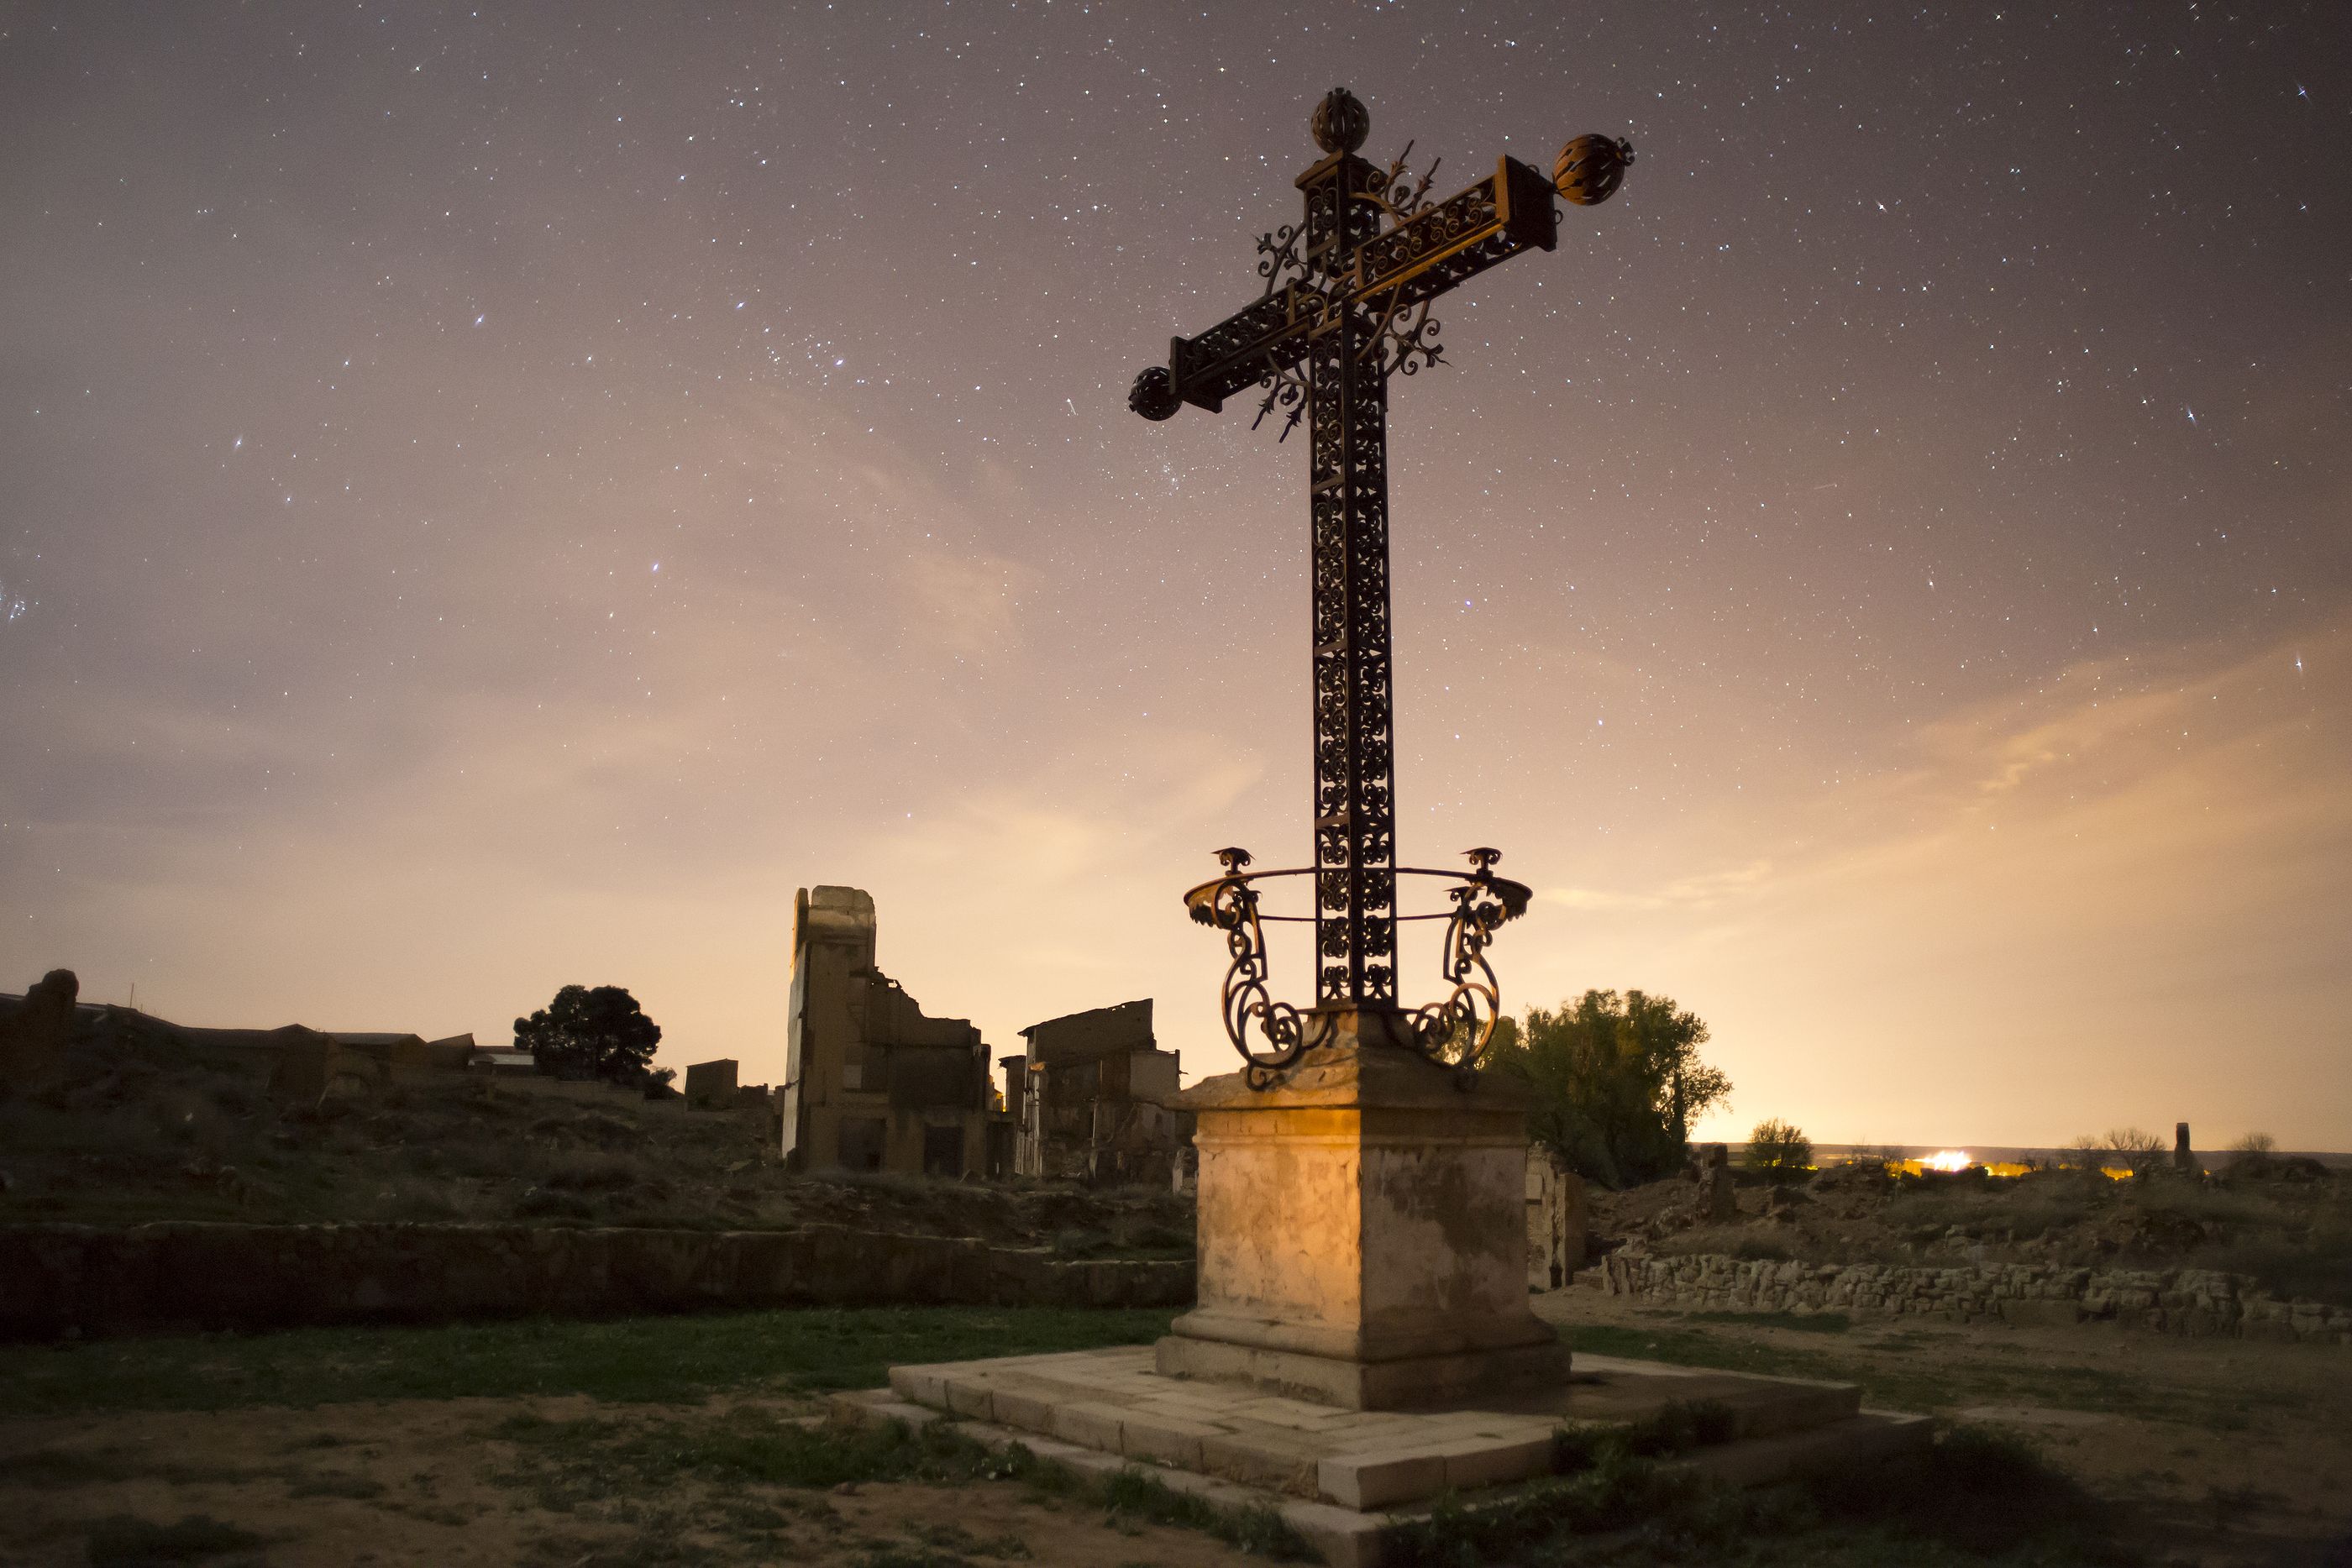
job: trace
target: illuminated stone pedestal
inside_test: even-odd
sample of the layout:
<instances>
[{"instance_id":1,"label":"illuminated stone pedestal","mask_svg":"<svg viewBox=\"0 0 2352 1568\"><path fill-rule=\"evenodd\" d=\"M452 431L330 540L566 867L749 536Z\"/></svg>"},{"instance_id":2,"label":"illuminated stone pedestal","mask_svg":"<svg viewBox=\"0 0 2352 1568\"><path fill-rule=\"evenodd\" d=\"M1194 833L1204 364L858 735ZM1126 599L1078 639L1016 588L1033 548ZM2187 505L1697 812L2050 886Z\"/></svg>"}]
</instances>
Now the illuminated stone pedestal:
<instances>
[{"instance_id":1,"label":"illuminated stone pedestal","mask_svg":"<svg viewBox=\"0 0 2352 1568\"><path fill-rule=\"evenodd\" d=\"M1465 1088L1454 1073L1401 1046L1402 1015L1369 1009L1339 1013L1328 1040L1265 1090L1251 1090L1239 1073L1205 1080L1176 1101L1198 1117L1198 1302L1155 1347L1160 1375L1248 1384L1272 1393L1357 1410L1403 1409L1496 1389L1565 1384L1570 1354L1527 1305L1525 1102L1508 1087L1482 1076Z\"/></svg>"}]
</instances>

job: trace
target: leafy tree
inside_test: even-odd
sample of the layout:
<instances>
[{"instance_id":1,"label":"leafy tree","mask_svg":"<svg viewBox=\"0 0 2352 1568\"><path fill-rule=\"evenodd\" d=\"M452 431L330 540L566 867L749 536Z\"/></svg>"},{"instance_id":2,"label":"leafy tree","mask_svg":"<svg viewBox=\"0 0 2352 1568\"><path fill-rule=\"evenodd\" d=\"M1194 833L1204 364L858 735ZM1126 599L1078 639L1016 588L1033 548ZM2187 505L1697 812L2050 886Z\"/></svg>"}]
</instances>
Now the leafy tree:
<instances>
[{"instance_id":1,"label":"leafy tree","mask_svg":"<svg viewBox=\"0 0 2352 1568\"><path fill-rule=\"evenodd\" d=\"M1710 1038L1705 1023L1667 998L1643 993L1591 990L1555 1010L1531 1007L1522 1019L1503 1019L1481 1067L1515 1075L1533 1087L1529 1135L1559 1155L1576 1173L1614 1187L1661 1178L1679 1169L1686 1156L1689 1123L1708 1107L1727 1102L1732 1083L1723 1072L1700 1061L1697 1048Z\"/></svg>"},{"instance_id":2,"label":"leafy tree","mask_svg":"<svg viewBox=\"0 0 2352 1568\"><path fill-rule=\"evenodd\" d=\"M539 1072L599 1078L618 1084L638 1086L649 1081L649 1063L663 1032L625 988L607 986L593 988L571 984L561 988L549 1007L514 1021L516 1047L531 1052Z\"/></svg>"},{"instance_id":3,"label":"leafy tree","mask_svg":"<svg viewBox=\"0 0 2352 1568\"><path fill-rule=\"evenodd\" d=\"M1744 1166L1779 1184L1801 1179L1812 1166L1813 1153L1811 1143L1800 1128L1773 1118L1758 1124L1751 1132L1744 1155Z\"/></svg>"}]
</instances>

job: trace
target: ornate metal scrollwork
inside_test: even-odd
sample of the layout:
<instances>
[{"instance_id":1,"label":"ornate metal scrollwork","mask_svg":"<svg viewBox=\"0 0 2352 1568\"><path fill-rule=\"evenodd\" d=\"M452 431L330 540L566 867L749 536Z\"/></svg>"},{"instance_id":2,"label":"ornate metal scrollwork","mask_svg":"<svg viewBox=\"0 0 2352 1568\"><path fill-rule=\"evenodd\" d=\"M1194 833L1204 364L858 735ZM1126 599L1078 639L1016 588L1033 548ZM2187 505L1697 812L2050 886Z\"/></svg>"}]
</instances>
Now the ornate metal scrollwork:
<instances>
[{"instance_id":1,"label":"ornate metal scrollwork","mask_svg":"<svg viewBox=\"0 0 2352 1568\"><path fill-rule=\"evenodd\" d=\"M1501 925L1524 914L1532 892L1523 884L1492 874L1500 852L1483 847L1465 852L1475 869L1447 893L1453 907L1448 915L1441 974L1453 988L1444 1000L1414 1009L1409 1022L1417 1049L1427 1057L1452 1066L1465 1077L1475 1072L1501 1019L1499 982L1484 955Z\"/></svg>"},{"instance_id":2,"label":"ornate metal scrollwork","mask_svg":"<svg viewBox=\"0 0 2352 1568\"><path fill-rule=\"evenodd\" d=\"M1434 159L1417 177L1406 164L1414 143L1408 141L1402 152L1383 171L1373 172L1360 197L1378 206L1395 224L1405 223L1423 210L1440 160Z\"/></svg>"},{"instance_id":3,"label":"ornate metal scrollwork","mask_svg":"<svg viewBox=\"0 0 2352 1568\"><path fill-rule=\"evenodd\" d=\"M1298 176L1303 214L1257 237L1258 298L1197 335L1171 340L1169 366L1137 378L1129 405L1145 419L1166 419L1184 403L1213 412L1252 385L1263 392L1253 428L1280 414L1279 439L1305 422L1309 444L1313 854L1309 868L1250 873L1244 851L1221 851L1226 874L1187 894L1192 917L1225 934L1230 957L1221 1011L1252 1086L1264 1087L1320 1040L1343 1013L1376 1014L1422 1053L1469 1074L1486 1050L1500 1017L1500 990L1486 955L1500 926L1525 913L1530 891L1493 874L1495 851L1471 851L1468 873L1397 867L1386 436L1388 381L1445 361L1433 301L1513 256L1557 246L1560 221L1554 199L1591 205L1614 193L1632 154L1625 142L1591 135L1570 142L1550 177L1507 155L1485 177L1442 201L1430 199L1437 162L1416 174L1408 166L1412 144L1383 170L1358 155L1370 131L1364 103L1340 88L1318 104L1309 128L1325 156ZM1445 920L1440 973L1448 989L1443 1000L1411 1009L1398 1007L1397 937L1406 921ZM1311 923L1315 1004L1306 1010L1275 999L1269 988L1266 921ZM1259 882L1289 876L1309 878L1311 914L1270 915L1259 906ZM1449 908L1438 914L1402 914L1399 877L1446 877Z\"/></svg>"},{"instance_id":4,"label":"ornate metal scrollwork","mask_svg":"<svg viewBox=\"0 0 2352 1568\"><path fill-rule=\"evenodd\" d=\"M1307 267L1300 247L1304 225L1283 225L1258 236L1257 248L1260 257L1255 269L1263 283L1261 298L1270 297L1287 285L1307 276Z\"/></svg>"},{"instance_id":5,"label":"ornate metal scrollwork","mask_svg":"<svg viewBox=\"0 0 2352 1568\"><path fill-rule=\"evenodd\" d=\"M1425 299L1407 309L1392 294L1364 349L1376 372L1384 377L1397 372L1409 376L1443 361L1444 346L1438 340L1441 324L1430 316L1432 301Z\"/></svg>"},{"instance_id":6,"label":"ornate metal scrollwork","mask_svg":"<svg viewBox=\"0 0 2352 1568\"><path fill-rule=\"evenodd\" d=\"M1267 985L1269 961L1255 878L1244 870L1252 861L1247 851L1233 846L1217 852L1227 875L1187 892L1186 902L1193 920L1224 932L1231 960L1222 990L1221 1011L1229 1039L1244 1060L1244 1080L1252 1089L1264 1089L1322 1038L1326 1025L1310 1030L1298 1008L1273 998ZM1267 1043L1265 1053L1253 1050L1248 1040L1253 1023Z\"/></svg>"},{"instance_id":7,"label":"ornate metal scrollwork","mask_svg":"<svg viewBox=\"0 0 2352 1568\"><path fill-rule=\"evenodd\" d=\"M1255 430L1270 413L1282 412L1286 415L1277 436L1278 443L1300 423L1307 412L1309 383L1305 372L1269 359L1266 375L1257 383L1265 392L1251 428Z\"/></svg>"},{"instance_id":8,"label":"ornate metal scrollwork","mask_svg":"<svg viewBox=\"0 0 2352 1568\"><path fill-rule=\"evenodd\" d=\"M1307 867L1251 873L1249 852L1235 847L1217 852L1226 874L1189 890L1184 898L1192 919L1225 934L1231 962L1223 986L1221 1011L1229 1040L1243 1058L1245 1082L1254 1089L1265 1088L1312 1048L1328 1040L1332 1012L1342 1001L1305 1011L1272 997L1265 922L1308 923L1314 916L1265 914L1257 883L1282 877L1327 877L1331 873ZM1465 852L1473 865L1467 873L1393 867L1392 876L1439 877L1458 883L1446 891L1451 909L1444 914L1394 915L1393 922L1444 919L1446 923L1439 972L1451 989L1444 999L1404 1012L1405 1043L1423 1056L1455 1070L1466 1085L1483 1057L1501 1016L1500 983L1485 956L1501 925L1525 914L1532 890L1493 873L1500 852L1485 848Z\"/></svg>"}]
</instances>

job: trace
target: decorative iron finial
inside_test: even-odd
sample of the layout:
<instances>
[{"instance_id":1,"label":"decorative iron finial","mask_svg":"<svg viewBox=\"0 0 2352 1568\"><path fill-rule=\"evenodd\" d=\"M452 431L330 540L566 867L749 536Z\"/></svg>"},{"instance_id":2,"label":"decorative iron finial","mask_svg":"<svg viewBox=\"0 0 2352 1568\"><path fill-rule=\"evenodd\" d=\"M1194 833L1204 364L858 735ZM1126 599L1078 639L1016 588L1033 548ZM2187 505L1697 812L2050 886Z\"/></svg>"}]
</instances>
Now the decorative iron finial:
<instances>
[{"instance_id":1,"label":"decorative iron finial","mask_svg":"<svg viewBox=\"0 0 2352 1568\"><path fill-rule=\"evenodd\" d=\"M1630 141L1587 133L1565 144L1554 164L1554 186L1560 195L1575 205L1596 205L1607 200L1622 184L1626 168L1633 162L1633 151Z\"/></svg>"},{"instance_id":2,"label":"decorative iron finial","mask_svg":"<svg viewBox=\"0 0 2352 1568\"><path fill-rule=\"evenodd\" d=\"M1311 116L1310 128L1315 142L1327 153L1353 153L1362 146L1369 136L1370 118L1367 107L1344 87L1335 87L1318 104Z\"/></svg>"},{"instance_id":3,"label":"decorative iron finial","mask_svg":"<svg viewBox=\"0 0 2352 1568\"><path fill-rule=\"evenodd\" d=\"M1130 411L1145 418L1156 422L1171 418L1181 407L1181 400L1174 389L1171 371L1165 367L1153 366L1139 373L1132 383L1129 396Z\"/></svg>"},{"instance_id":4,"label":"decorative iron finial","mask_svg":"<svg viewBox=\"0 0 2352 1568\"><path fill-rule=\"evenodd\" d=\"M1253 857L1245 849L1235 846L1215 851L1215 855L1229 875L1237 873L1252 862Z\"/></svg>"},{"instance_id":5,"label":"decorative iron finial","mask_svg":"<svg viewBox=\"0 0 2352 1568\"><path fill-rule=\"evenodd\" d=\"M1489 872L1501 857L1501 852L1492 848L1481 847L1464 852L1465 856L1471 862L1475 874L1483 875Z\"/></svg>"}]
</instances>

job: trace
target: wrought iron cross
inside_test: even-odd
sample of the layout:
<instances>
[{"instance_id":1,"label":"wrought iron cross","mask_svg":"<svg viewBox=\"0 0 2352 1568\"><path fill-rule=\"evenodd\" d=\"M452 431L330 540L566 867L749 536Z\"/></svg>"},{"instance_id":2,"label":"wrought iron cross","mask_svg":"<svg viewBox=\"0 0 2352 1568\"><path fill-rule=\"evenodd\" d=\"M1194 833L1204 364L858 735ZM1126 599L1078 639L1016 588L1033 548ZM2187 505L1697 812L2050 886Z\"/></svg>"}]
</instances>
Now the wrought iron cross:
<instances>
[{"instance_id":1,"label":"wrought iron cross","mask_svg":"<svg viewBox=\"0 0 2352 1568\"><path fill-rule=\"evenodd\" d=\"M1264 390L1257 420L1279 413L1284 437L1304 416L1309 428L1312 537L1313 767L1318 1008L1396 1006L1396 884L1385 421L1389 376L1413 373L1443 356L1431 305L1453 287L1522 252L1556 247L1555 193L1576 204L1597 204L1616 192L1633 152L1629 143L1590 134L1561 151L1551 178L1506 155L1489 176L1444 202L1426 199L1436 164L1415 177L1400 158L1384 171L1356 155L1370 129L1367 108L1345 89L1334 89L1315 110L1310 130L1326 156L1297 177L1305 216L1259 237L1261 298L1201 335L1171 340L1169 365L1141 371L1129 392L1130 408L1149 420L1167 420L1186 403L1217 413L1225 399L1254 386ZM1195 915L1234 933L1244 911L1215 891L1239 882L1246 853L1227 851L1227 878L1193 891ZM1492 877L1493 851L1473 852L1472 899L1483 889L1514 905L1481 929L1470 959L1495 925L1523 908L1527 890ZM1268 1009L1297 1014L1267 1000L1259 983L1250 1009L1283 1045ZM1228 1030L1234 1032L1234 980L1228 979ZM1265 1065L1235 1033L1235 1043L1255 1065ZM1254 918L1255 893L1239 889Z\"/></svg>"}]
</instances>

